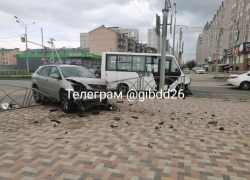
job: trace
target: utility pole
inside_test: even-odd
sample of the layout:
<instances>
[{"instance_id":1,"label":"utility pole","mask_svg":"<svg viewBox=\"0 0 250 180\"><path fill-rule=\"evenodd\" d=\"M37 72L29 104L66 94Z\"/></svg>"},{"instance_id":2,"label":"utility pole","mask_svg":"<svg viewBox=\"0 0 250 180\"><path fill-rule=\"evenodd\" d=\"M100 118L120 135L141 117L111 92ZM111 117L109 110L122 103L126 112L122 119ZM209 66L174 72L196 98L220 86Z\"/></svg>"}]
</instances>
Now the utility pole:
<instances>
[{"instance_id":1,"label":"utility pole","mask_svg":"<svg viewBox=\"0 0 250 180\"><path fill-rule=\"evenodd\" d=\"M29 67L28 52L28 47L27 32L27 26L32 25L30 24L35 24L35 22L29 24L25 24L24 22L17 18L19 17L15 16L14 16L17 20L15 21L24 27L25 29L26 44L26 58L27 70L27 74L29 74Z\"/></svg>"},{"instance_id":2,"label":"utility pole","mask_svg":"<svg viewBox=\"0 0 250 180\"><path fill-rule=\"evenodd\" d=\"M178 64L180 64L180 59L182 58L181 55L182 57L181 51L181 47L182 43L181 45L182 39L182 32L183 32L182 28L180 28L180 32L179 45L178 51L179 53L179 57Z\"/></svg>"},{"instance_id":3,"label":"utility pole","mask_svg":"<svg viewBox=\"0 0 250 180\"><path fill-rule=\"evenodd\" d=\"M177 14L176 7L176 3L174 3L175 9L175 18L174 27L173 40L173 50L172 54L174 57L175 53L174 54L175 51L175 35L176 31L175 33L176 29L176 12Z\"/></svg>"},{"instance_id":4,"label":"utility pole","mask_svg":"<svg viewBox=\"0 0 250 180\"><path fill-rule=\"evenodd\" d=\"M166 44L167 34L168 18L169 8L168 4L169 0L165 0L165 8L161 11L163 11L163 17L162 34L162 44L161 59L160 76L160 83L159 87L161 92L164 92L165 88L164 89L165 83L165 68L166 52Z\"/></svg>"},{"instance_id":5,"label":"utility pole","mask_svg":"<svg viewBox=\"0 0 250 180\"><path fill-rule=\"evenodd\" d=\"M51 51L53 52L51 52L53 60L54 62L54 56L53 49L54 49L58 58L61 64L62 62L59 55L53 42L54 41L56 41L52 38L49 39L51 40L47 42L51 45Z\"/></svg>"},{"instance_id":6,"label":"utility pole","mask_svg":"<svg viewBox=\"0 0 250 180\"><path fill-rule=\"evenodd\" d=\"M157 52L159 55L161 51L160 50L160 25L161 21L160 16L159 17L156 13L156 27L155 31L156 29L157 41Z\"/></svg>"},{"instance_id":7,"label":"utility pole","mask_svg":"<svg viewBox=\"0 0 250 180\"><path fill-rule=\"evenodd\" d=\"M43 51L43 55L45 55L45 49L43 41L43 29L41 27L41 33L42 41Z\"/></svg>"}]
</instances>

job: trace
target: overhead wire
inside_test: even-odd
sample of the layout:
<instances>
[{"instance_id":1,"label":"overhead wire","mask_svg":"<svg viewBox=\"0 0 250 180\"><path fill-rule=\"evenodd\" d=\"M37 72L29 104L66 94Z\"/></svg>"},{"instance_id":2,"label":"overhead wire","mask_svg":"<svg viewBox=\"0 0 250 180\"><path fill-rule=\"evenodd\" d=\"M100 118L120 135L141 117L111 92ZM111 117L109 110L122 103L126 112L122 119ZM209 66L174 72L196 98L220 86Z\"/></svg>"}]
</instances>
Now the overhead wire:
<instances>
[{"instance_id":1,"label":"overhead wire","mask_svg":"<svg viewBox=\"0 0 250 180\"><path fill-rule=\"evenodd\" d=\"M148 23L149 24L153 27L154 27L147 19L143 14L134 1L135 0L131 0L137 9L144 18Z\"/></svg>"},{"instance_id":2,"label":"overhead wire","mask_svg":"<svg viewBox=\"0 0 250 180\"><path fill-rule=\"evenodd\" d=\"M149 0L148 0L149 6L150 4L151 9L154 14L155 16L156 14L153 8L152 7L152 6Z\"/></svg>"}]
</instances>

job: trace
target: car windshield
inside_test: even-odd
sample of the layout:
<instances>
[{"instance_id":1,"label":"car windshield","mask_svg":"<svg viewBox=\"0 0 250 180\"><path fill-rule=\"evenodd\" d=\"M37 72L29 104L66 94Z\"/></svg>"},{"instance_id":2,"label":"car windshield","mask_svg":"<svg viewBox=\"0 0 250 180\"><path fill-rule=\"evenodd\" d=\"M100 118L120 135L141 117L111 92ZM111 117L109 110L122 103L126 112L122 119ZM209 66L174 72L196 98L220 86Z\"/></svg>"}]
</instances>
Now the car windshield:
<instances>
[{"instance_id":1,"label":"car windshield","mask_svg":"<svg viewBox=\"0 0 250 180\"><path fill-rule=\"evenodd\" d=\"M205 70L202 68L197 68L197 70Z\"/></svg>"},{"instance_id":2,"label":"car windshield","mask_svg":"<svg viewBox=\"0 0 250 180\"><path fill-rule=\"evenodd\" d=\"M70 67L60 67L63 75L65 78L72 77L81 77L92 78L96 78L95 75L85 68L83 67L78 66L80 67L72 66L73 67L68 66Z\"/></svg>"},{"instance_id":3,"label":"car windshield","mask_svg":"<svg viewBox=\"0 0 250 180\"><path fill-rule=\"evenodd\" d=\"M184 70L189 70L189 68L184 68Z\"/></svg>"}]
</instances>

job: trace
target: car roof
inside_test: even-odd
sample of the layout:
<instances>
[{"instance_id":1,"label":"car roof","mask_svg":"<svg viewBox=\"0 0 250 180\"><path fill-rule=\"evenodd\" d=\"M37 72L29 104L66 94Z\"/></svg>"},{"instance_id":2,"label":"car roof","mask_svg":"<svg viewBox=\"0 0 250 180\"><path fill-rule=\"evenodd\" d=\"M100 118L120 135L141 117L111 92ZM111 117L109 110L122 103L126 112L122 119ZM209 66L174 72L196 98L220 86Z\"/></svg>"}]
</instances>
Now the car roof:
<instances>
[{"instance_id":1,"label":"car roof","mask_svg":"<svg viewBox=\"0 0 250 180\"><path fill-rule=\"evenodd\" d=\"M82 67L84 66L75 65L61 64L50 64L46 65L39 66L42 67L53 66L66 67Z\"/></svg>"}]
</instances>

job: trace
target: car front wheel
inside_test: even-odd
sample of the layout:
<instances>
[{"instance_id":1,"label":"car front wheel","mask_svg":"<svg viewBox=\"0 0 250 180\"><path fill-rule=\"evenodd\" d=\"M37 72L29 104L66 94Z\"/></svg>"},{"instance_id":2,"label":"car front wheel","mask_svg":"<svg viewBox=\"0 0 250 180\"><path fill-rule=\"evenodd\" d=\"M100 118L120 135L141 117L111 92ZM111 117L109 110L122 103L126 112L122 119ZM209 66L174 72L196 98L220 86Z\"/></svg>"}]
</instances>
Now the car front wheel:
<instances>
[{"instance_id":1,"label":"car front wheel","mask_svg":"<svg viewBox=\"0 0 250 180\"><path fill-rule=\"evenodd\" d=\"M240 87L244 90L249 90L250 88L250 83L248 82L242 82Z\"/></svg>"},{"instance_id":2,"label":"car front wheel","mask_svg":"<svg viewBox=\"0 0 250 180\"><path fill-rule=\"evenodd\" d=\"M61 95L61 105L63 112L68 113L72 113L74 110L76 106L74 102L74 100L72 96L71 95L69 99L68 97L68 93L66 92L62 92Z\"/></svg>"},{"instance_id":3,"label":"car front wheel","mask_svg":"<svg viewBox=\"0 0 250 180\"><path fill-rule=\"evenodd\" d=\"M34 89L33 92L34 97L34 101L39 104L42 102L42 98L38 91L39 91L38 87L36 86L32 89Z\"/></svg>"}]
</instances>

